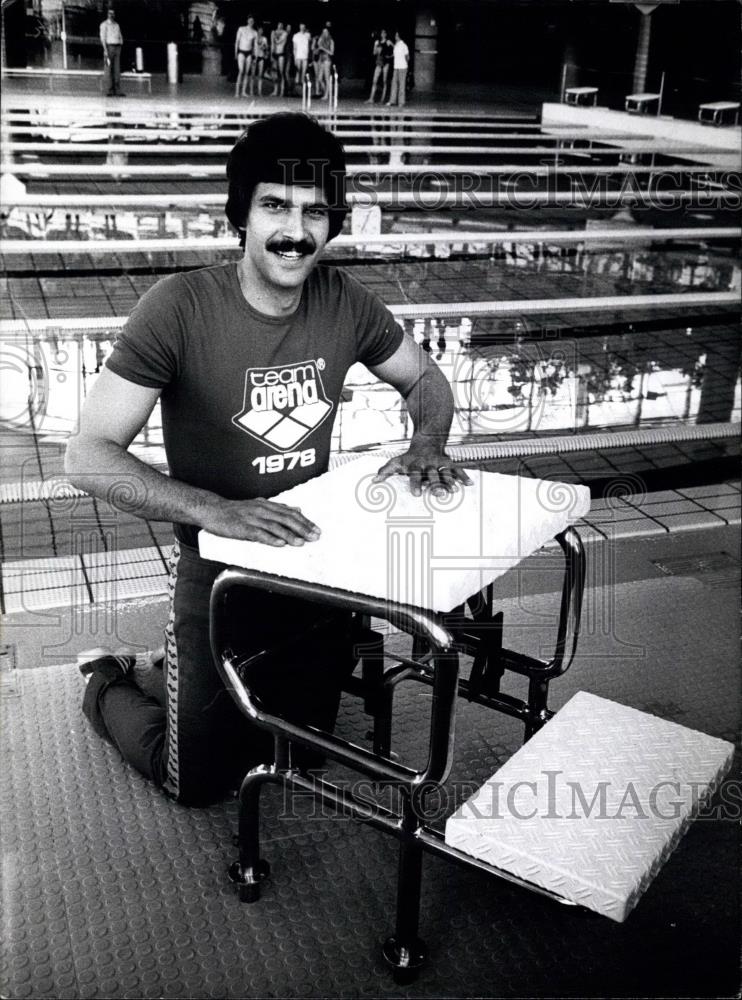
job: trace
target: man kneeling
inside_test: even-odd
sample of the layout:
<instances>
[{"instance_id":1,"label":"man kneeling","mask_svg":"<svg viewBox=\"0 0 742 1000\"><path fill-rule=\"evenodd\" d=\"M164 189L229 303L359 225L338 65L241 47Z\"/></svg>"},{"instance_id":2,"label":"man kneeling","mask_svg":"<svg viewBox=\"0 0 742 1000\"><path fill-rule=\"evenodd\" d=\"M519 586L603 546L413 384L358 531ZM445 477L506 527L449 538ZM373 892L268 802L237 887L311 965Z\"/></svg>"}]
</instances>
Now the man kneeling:
<instances>
[{"instance_id":1,"label":"man kneeling","mask_svg":"<svg viewBox=\"0 0 742 1000\"><path fill-rule=\"evenodd\" d=\"M199 557L197 530L279 546L313 544L322 531L299 510L267 498L327 471L332 427L346 372L358 360L404 395L415 429L408 452L381 467L380 476L408 473L414 494L424 487L452 490L466 478L443 453L454 410L449 384L432 361L400 328L382 302L341 269L316 264L327 242L340 232L346 214L344 149L336 137L305 114L279 114L253 123L229 154L227 217L239 234L244 255L240 261L167 276L148 291L134 309L84 406L79 431L67 447L66 470L75 484L96 496L110 497L111 474L129 486L127 509L149 519L174 521L175 541L170 562L170 605L161 691L150 696L134 681L131 656L95 656L80 665L88 679L83 708L95 731L114 744L134 767L181 803L204 806L236 787L250 766L272 761L272 739L243 716L224 687L212 659L209 642L209 598L214 579L224 567ZM343 683L355 664L348 613L336 612L332 626L288 656L266 660L254 685L267 708L295 721L333 730ZM233 648L248 652L271 648L329 612L314 604L239 587L241 606L234 609ZM138 460L127 450L160 399L169 477ZM299 767L318 767L318 759L305 750L296 762Z\"/></svg>"}]
</instances>

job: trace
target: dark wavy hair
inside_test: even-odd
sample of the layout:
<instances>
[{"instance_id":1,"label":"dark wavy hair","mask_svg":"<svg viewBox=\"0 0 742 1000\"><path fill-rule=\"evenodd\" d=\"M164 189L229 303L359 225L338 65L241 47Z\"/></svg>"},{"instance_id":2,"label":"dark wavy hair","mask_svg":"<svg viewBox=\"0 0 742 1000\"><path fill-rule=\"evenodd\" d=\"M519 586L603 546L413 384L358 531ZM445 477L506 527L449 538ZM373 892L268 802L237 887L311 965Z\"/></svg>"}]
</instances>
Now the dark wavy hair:
<instances>
[{"instance_id":1,"label":"dark wavy hair","mask_svg":"<svg viewBox=\"0 0 742 1000\"><path fill-rule=\"evenodd\" d=\"M259 182L318 186L323 190L329 206L329 240L338 235L348 210L345 190L346 172L345 151L339 139L311 116L297 112L281 112L253 122L237 140L227 159L228 196L225 208L226 217L240 236L240 246L245 246L245 228L254 189Z\"/></svg>"}]
</instances>

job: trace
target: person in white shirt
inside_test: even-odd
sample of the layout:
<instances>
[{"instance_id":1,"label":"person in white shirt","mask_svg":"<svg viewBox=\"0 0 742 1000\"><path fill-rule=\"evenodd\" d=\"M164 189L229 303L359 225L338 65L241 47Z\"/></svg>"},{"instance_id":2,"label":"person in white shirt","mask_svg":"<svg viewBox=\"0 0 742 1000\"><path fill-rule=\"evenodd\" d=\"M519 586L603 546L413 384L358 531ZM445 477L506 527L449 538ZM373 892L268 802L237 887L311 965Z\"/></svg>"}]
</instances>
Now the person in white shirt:
<instances>
[{"instance_id":1,"label":"person in white shirt","mask_svg":"<svg viewBox=\"0 0 742 1000\"><path fill-rule=\"evenodd\" d=\"M107 19L100 24L100 38L103 49L105 66L104 72L108 75L108 87L107 96L124 96L120 90L120 60L123 37L120 27L116 20L113 8L109 8L107 12Z\"/></svg>"},{"instance_id":2,"label":"person in white shirt","mask_svg":"<svg viewBox=\"0 0 742 1000\"><path fill-rule=\"evenodd\" d=\"M301 94L308 64L311 35L307 30L305 24L300 23L298 32L294 34L292 42L293 48L294 61L296 69L296 84Z\"/></svg>"},{"instance_id":3,"label":"person in white shirt","mask_svg":"<svg viewBox=\"0 0 742 1000\"><path fill-rule=\"evenodd\" d=\"M246 24L238 28L235 39L235 57L238 67L238 73L235 88L235 97L247 96L248 81L252 92L252 66L255 53L255 43L257 36L257 32L254 27L254 18L250 16L247 20Z\"/></svg>"},{"instance_id":4,"label":"person in white shirt","mask_svg":"<svg viewBox=\"0 0 742 1000\"><path fill-rule=\"evenodd\" d=\"M409 60L409 48L401 38L399 32L395 32L395 42L393 52L393 72L390 97L387 106L395 105L404 106L406 102L406 82Z\"/></svg>"}]
</instances>

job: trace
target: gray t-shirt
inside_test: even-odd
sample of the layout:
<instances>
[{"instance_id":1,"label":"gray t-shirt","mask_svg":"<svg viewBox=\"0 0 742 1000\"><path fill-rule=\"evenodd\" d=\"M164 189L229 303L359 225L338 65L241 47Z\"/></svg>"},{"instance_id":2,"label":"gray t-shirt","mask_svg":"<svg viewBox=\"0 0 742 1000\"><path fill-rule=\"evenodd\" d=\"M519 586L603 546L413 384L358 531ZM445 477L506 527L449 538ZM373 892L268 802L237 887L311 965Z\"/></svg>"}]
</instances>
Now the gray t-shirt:
<instances>
[{"instance_id":1,"label":"gray t-shirt","mask_svg":"<svg viewBox=\"0 0 742 1000\"><path fill-rule=\"evenodd\" d=\"M356 360L372 367L388 359L399 347L405 335L383 303L347 273L334 267L319 265L306 280L298 309L289 317L266 316L249 305L240 289L236 262L165 277L149 290L135 307L115 344L106 366L118 376L140 385L160 388L164 441L171 476L229 499L270 497L327 471L332 427L346 373ZM187 544L196 545L196 528L176 524L176 536Z\"/></svg>"}]
</instances>

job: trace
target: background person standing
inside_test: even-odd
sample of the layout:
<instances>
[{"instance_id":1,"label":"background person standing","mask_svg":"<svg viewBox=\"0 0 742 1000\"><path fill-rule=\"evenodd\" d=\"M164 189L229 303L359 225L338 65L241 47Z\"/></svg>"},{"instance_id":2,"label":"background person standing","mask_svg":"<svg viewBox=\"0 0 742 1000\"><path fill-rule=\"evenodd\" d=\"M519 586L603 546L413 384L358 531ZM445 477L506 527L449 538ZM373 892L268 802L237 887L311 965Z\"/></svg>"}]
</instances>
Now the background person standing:
<instances>
[{"instance_id":1,"label":"background person standing","mask_svg":"<svg viewBox=\"0 0 742 1000\"><path fill-rule=\"evenodd\" d=\"M372 81L370 96L366 103L373 103L377 85L381 81L381 92L379 100L382 104L387 96L389 73L393 57L393 45L388 39L386 30L382 29L379 38L374 41L373 52L375 64Z\"/></svg>"},{"instance_id":2,"label":"background person standing","mask_svg":"<svg viewBox=\"0 0 742 1000\"><path fill-rule=\"evenodd\" d=\"M327 21L317 43L317 88L318 96L322 98L329 97L331 90L331 70L334 58L335 48L334 41L330 32L331 22Z\"/></svg>"},{"instance_id":3,"label":"background person standing","mask_svg":"<svg viewBox=\"0 0 742 1000\"><path fill-rule=\"evenodd\" d=\"M269 52L269 40L265 35L262 26L257 28L257 34L254 44L254 54L253 77L257 84L257 96L262 96L262 84ZM251 93L254 93L252 86L251 82Z\"/></svg>"},{"instance_id":4,"label":"background person standing","mask_svg":"<svg viewBox=\"0 0 742 1000\"><path fill-rule=\"evenodd\" d=\"M406 102L406 81L409 59L409 49L397 30L395 34L395 42L393 52L393 73L390 98L386 105L404 106Z\"/></svg>"},{"instance_id":5,"label":"background person standing","mask_svg":"<svg viewBox=\"0 0 742 1000\"><path fill-rule=\"evenodd\" d=\"M235 39L235 57L238 67L238 73L235 88L235 97L246 97L248 84L252 95L252 66L255 53L255 41L257 37L257 32L254 27L254 18L249 15L245 25L238 28Z\"/></svg>"},{"instance_id":6,"label":"background person standing","mask_svg":"<svg viewBox=\"0 0 742 1000\"><path fill-rule=\"evenodd\" d=\"M271 54L275 76L274 77L274 87L272 96L279 96L283 97L285 92L285 54L288 37L288 34L282 22L278 22L277 27L271 32Z\"/></svg>"},{"instance_id":7,"label":"background person standing","mask_svg":"<svg viewBox=\"0 0 742 1000\"><path fill-rule=\"evenodd\" d=\"M120 27L115 18L115 11L110 7L107 12L107 18L100 24L100 38L104 54L105 71L108 76L108 84L107 96L124 96L120 90L120 61L123 38Z\"/></svg>"},{"instance_id":8,"label":"background person standing","mask_svg":"<svg viewBox=\"0 0 742 1000\"><path fill-rule=\"evenodd\" d=\"M299 31L294 34L292 41L293 56L296 72L296 85L301 95L303 91L304 79L307 71L311 39L311 35L307 30L305 24L300 23L299 27Z\"/></svg>"},{"instance_id":9,"label":"background person standing","mask_svg":"<svg viewBox=\"0 0 742 1000\"><path fill-rule=\"evenodd\" d=\"M287 41L285 49L284 83L285 81L284 93L290 96L293 93L295 80L295 70L293 44L292 27L290 23L286 23L286 29Z\"/></svg>"}]
</instances>

